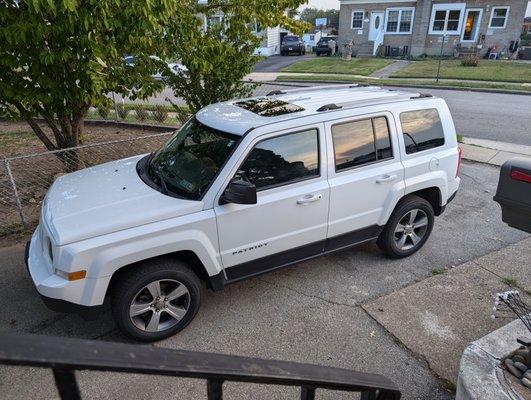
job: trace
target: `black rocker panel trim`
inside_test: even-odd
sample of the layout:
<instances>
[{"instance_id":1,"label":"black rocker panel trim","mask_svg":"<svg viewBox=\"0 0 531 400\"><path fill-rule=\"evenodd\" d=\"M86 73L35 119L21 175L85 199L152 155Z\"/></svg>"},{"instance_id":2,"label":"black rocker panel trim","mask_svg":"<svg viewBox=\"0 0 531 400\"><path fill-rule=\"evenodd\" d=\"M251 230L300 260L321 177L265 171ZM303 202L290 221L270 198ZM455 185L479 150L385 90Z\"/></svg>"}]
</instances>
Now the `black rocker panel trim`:
<instances>
[{"instance_id":1,"label":"black rocker panel trim","mask_svg":"<svg viewBox=\"0 0 531 400\"><path fill-rule=\"evenodd\" d=\"M383 227L376 225L369 227L306 245L240 264L224 269L228 280L223 283L230 283L242 280L256 276L328 253L339 250L369 241L377 238ZM219 279L214 280L219 281Z\"/></svg>"},{"instance_id":2,"label":"black rocker panel trim","mask_svg":"<svg viewBox=\"0 0 531 400\"><path fill-rule=\"evenodd\" d=\"M344 248L363 243L369 240L377 238L382 230L383 230L383 226L374 225L369 227L354 231L344 234L327 239L325 249L325 253L343 249Z\"/></svg>"}]
</instances>

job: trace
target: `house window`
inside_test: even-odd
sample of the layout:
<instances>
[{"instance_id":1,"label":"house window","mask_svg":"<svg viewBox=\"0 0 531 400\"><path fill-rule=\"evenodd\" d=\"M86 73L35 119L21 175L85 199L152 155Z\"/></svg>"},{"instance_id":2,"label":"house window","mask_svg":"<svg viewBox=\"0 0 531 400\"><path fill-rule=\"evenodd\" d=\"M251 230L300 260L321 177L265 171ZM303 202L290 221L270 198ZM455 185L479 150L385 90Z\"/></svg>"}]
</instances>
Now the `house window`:
<instances>
[{"instance_id":1,"label":"house window","mask_svg":"<svg viewBox=\"0 0 531 400\"><path fill-rule=\"evenodd\" d=\"M223 16L219 15L213 15L215 16L210 16L206 17L205 24L205 30L218 25L223 23Z\"/></svg>"},{"instance_id":2,"label":"house window","mask_svg":"<svg viewBox=\"0 0 531 400\"><path fill-rule=\"evenodd\" d=\"M412 8L388 8L386 11L386 33L403 34L410 34L412 31L414 12L415 9L411 7Z\"/></svg>"},{"instance_id":3,"label":"house window","mask_svg":"<svg viewBox=\"0 0 531 400\"><path fill-rule=\"evenodd\" d=\"M430 25L429 34L460 34L463 17L464 17L465 3L454 3L452 4L434 4L432 10Z\"/></svg>"},{"instance_id":4,"label":"house window","mask_svg":"<svg viewBox=\"0 0 531 400\"><path fill-rule=\"evenodd\" d=\"M363 29L364 10L356 10L352 12L351 23L351 29Z\"/></svg>"},{"instance_id":5,"label":"house window","mask_svg":"<svg viewBox=\"0 0 531 400\"><path fill-rule=\"evenodd\" d=\"M489 24L489 28L505 28L506 25L509 12L509 7L493 7L492 9L491 16Z\"/></svg>"}]
</instances>

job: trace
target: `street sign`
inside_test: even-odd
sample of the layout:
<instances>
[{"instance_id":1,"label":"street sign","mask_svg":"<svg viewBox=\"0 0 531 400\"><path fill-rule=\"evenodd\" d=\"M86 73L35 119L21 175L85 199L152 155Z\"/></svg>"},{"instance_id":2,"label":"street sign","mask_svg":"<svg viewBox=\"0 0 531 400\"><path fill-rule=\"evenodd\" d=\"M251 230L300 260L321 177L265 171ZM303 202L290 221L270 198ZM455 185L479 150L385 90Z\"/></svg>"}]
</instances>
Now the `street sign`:
<instances>
[{"instance_id":1,"label":"street sign","mask_svg":"<svg viewBox=\"0 0 531 400\"><path fill-rule=\"evenodd\" d=\"M317 27L322 26L326 26L327 24L327 18L316 18L315 21L315 26Z\"/></svg>"}]
</instances>

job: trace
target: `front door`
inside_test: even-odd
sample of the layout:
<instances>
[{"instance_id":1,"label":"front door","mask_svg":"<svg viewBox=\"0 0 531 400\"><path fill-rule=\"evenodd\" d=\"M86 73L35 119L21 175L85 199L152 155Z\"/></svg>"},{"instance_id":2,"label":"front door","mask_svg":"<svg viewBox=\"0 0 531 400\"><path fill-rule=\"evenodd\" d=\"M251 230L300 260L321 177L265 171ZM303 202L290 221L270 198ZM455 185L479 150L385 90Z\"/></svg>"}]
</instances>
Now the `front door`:
<instances>
[{"instance_id":1,"label":"front door","mask_svg":"<svg viewBox=\"0 0 531 400\"><path fill-rule=\"evenodd\" d=\"M242 179L252 183L257 187L257 204L250 205L232 204L215 205L221 256L227 279L237 280L285 265L323 252L327 229L329 198L329 187L326 175L326 150L322 125L299 128L295 131L270 134L256 140L250 147L247 155L240 160L239 165L234 171L234 179Z\"/></svg>"},{"instance_id":2,"label":"front door","mask_svg":"<svg viewBox=\"0 0 531 400\"><path fill-rule=\"evenodd\" d=\"M371 41L375 41L378 36L379 33L383 30L384 26L384 12L378 12L373 12L371 13L370 22L369 35L368 40Z\"/></svg>"},{"instance_id":3,"label":"front door","mask_svg":"<svg viewBox=\"0 0 531 400\"><path fill-rule=\"evenodd\" d=\"M481 23L482 13L482 9L467 9L465 16L465 21L461 37L461 42L477 43L479 28Z\"/></svg>"}]
</instances>

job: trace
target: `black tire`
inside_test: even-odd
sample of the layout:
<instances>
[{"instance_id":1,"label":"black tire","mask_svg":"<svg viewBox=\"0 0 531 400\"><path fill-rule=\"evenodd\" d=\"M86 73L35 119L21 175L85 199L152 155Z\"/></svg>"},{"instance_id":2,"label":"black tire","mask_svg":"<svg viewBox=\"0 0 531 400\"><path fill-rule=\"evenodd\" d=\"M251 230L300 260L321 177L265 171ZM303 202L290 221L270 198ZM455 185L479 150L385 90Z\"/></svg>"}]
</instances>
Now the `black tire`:
<instances>
[{"instance_id":1,"label":"black tire","mask_svg":"<svg viewBox=\"0 0 531 400\"><path fill-rule=\"evenodd\" d=\"M113 317L119 329L127 336L134 339L147 342L160 340L176 334L185 328L196 315L201 303L201 285L200 281L193 271L184 263L176 260L164 259L157 259L134 266L123 274L112 288L111 297L111 307ZM172 301L181 301L180 310L187 310L180 320L170 318L170 313L164 313L164 309L157 311L160 317L160 321L167 320L168 327L156 332L151 332L139 328L145 318L146 329L151 316L155 313L155 308L151 307L149 311L136 317L130 317L130 307L134 300L149 293L144 288L149 284L158 281L164 281L158 285L161 291L166 287L171 288L171 284L175 283L176 287L183 285L189 292ZM147 300L146 305L152 300ZM170 304L175 307L176 303Z\"/></svg>"},{"instance_id":2,"label":"black tire","mask_svg":"<svg viewBox=\"0 0 531 400\"><path fill-rule=\"evenodd\" d=\"M320 55L320 53L318 52L316 52L316 57L319 57Z\"/></svg>"},{"instance_id":3,"label":"black tire","mask_svg":"<svg viewBox=\"0 0 531 400\"><path fill-rule=\"evenodd\" d=\"M409 256L418 251L425 243L429 237L433 228L434 222L434 213L432 205L423 198L413 195L408 195L401 200L396 206L385 227L378 238L377 243L381 250L387 255L392 258L401 258ZM401 246L401 239L406 236L405 243ZM422 225L423 221L426 216L426 225ZM411 217L415 218L411 224ZM414 214L414 210L419 210L415 213ZM413 233L409 234L410 230ZM398 226L400 222L400 229Z\"/></svg>"}]
</instances>

